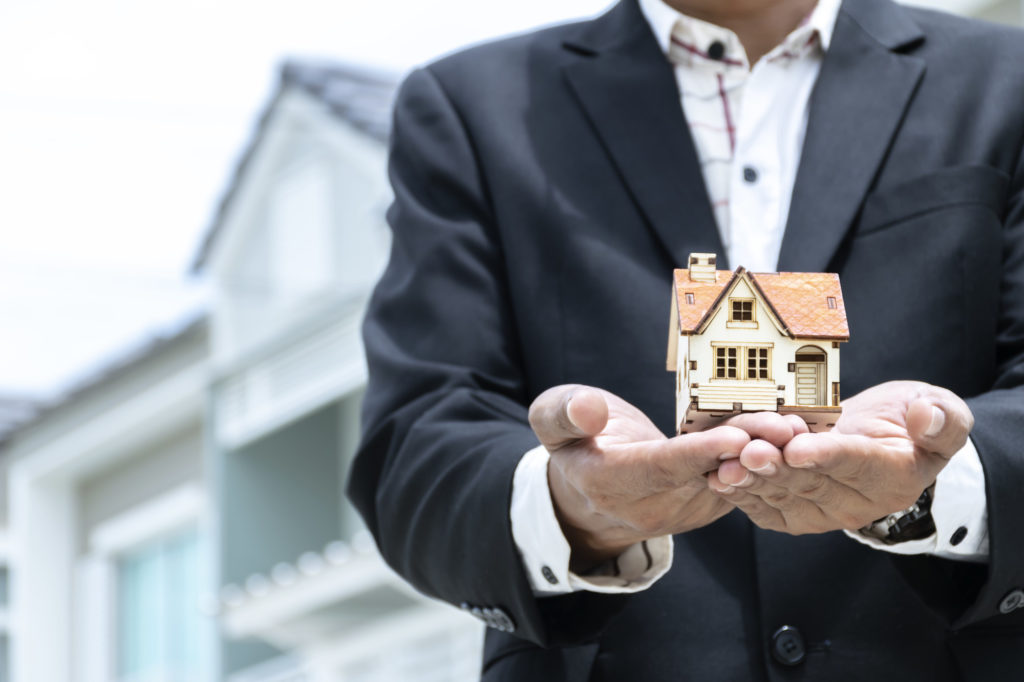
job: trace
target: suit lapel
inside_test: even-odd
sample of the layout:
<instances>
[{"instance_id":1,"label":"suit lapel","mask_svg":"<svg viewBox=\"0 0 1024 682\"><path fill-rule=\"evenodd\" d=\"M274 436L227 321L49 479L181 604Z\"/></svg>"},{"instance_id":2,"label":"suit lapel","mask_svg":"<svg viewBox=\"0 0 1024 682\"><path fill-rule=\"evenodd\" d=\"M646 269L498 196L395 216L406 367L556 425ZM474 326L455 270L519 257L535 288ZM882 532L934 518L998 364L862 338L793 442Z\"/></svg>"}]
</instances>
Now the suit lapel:
<instances>
[{"instance_id":1,"label":"suit lapel","mask_svg":"<svg viewBox=\"0 0 1024 682\"><path fill-rule=\"evenodd\" d=\"M925 70L923 60L893 51L920 41L922 34L899 7L886 0L846 0L838 17L833 37L811 97L807 130L779 260L779 271L824 271L855 219L881 165Z\"/></svg>"},{"instance_id":2,"label":"suit lapel","mask_svg":"<svg viewBox=\"0 0 1024 682\"><path fill-rule=\"evenodd\" d=\"M719 267L725 267L725 252L721 243L693 143L682 111L673 69L660 49L634 0L624 0L609 13L592 23L583 39L567 43L567 48L579 54L579 58L564 68L566 78L633 198L677 266L685 266L690 251L705 251L719 254Z\"/></svg>"}]
</instances>

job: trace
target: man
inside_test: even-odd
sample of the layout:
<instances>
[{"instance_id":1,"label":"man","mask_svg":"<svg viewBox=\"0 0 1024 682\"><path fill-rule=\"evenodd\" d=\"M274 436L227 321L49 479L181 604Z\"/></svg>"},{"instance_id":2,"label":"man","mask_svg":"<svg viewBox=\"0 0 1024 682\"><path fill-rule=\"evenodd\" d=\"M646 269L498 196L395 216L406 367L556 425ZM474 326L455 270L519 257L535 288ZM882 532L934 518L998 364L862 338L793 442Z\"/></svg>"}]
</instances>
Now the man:
<instances>
[{"instance_id":1,"label":"man","mask_svg":"<svg viewBox=\"0 0 1024 682\"><path fill-rule=\"evenodd\" d=\"M483 678L573 680L667 679L1018 680L1024 657L1024 551L1016 528L1024 503L1024 233L1024 44L1019 33L876 0L743 2L624 0L598 19L474 48L417 71L405 82L396 107L392 160L394 250L364 327L371 375L365 410L365 435L349 489L387 560L418 589L469 609L488 623ZM663 367L671 271L697 250L755 270L840 272L852 332L843 363L844 413L833 433L807 434L803 425L772 414L745 415L710 431L673 438L673 380ZM909 539L871 522L892 512L911 519L935 511L923 538Z\"/></svg>"}]
</instances>

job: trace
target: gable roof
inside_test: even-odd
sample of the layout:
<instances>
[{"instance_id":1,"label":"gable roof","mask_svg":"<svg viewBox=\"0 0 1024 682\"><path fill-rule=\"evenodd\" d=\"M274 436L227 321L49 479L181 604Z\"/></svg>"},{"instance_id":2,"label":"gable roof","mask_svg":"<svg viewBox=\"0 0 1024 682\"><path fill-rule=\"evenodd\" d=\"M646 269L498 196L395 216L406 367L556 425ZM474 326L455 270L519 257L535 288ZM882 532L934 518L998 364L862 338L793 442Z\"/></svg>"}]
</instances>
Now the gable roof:
<instances>
[{"instance_id":1,"label":"gable roof","mask_svg":"<svg viewBox=\"0 0 1024 682\"><path fill-rule=\"evenodd\" d=\"M751 273L751 280L792 337L843 340L849 340L849 330L845 307L838 275L833 273L784 273ZM834 299L834 308L829 306L829 298Z\"/></svg>"},{"instance_id":2,"label":"gable roof","mask_svg":"<svg viewBox=\"0 0 1024 682\"><path fill-rule=\"evenodd\" d=\"M675 269L674 274L675 300L680 333L687 335L696 333L718 308L722 299L735 279L746 276L771 311L783 325L786 334L794 338L808 338L838 340L849 340L849 329L838 275L831 273L748 273L740 266L735 272L716 270L714 282L692 281L687 269ZM829 307L829 297L835 299L835 308ZM692 294L693 303L688 303L687 294Z\"/></svg>"},{"instance_id":3,"label":"gable roof","mask_svg":"<svg viewBox=\"0 0 1024 682\"><path fill-rule=\"evenodd\" d=\"M727 270L715 270L715 281L694 281L689 278L689 271L685 269L675 269L674 274L679 329L684 334L693 334L717 307L721 298L737 274ZM692 295L693 303L688 302L687 294ZM737 273L743 269L739 268Z\"/></svg>"},{"instance_id":4,"label":"gable roof","mask_svg":"<svg viewBox=\"0 0 1024 682\"><path fill-rule=\"evenodd\" d=\"M348 64L306 60L287 60L280 67L279 86L262 113L249 142L239 158L231 179L220 201L211 224L207 229L189 269L193 274L202 269L222 228L223 223L256 152L265 135L274 111L286 92L291 89L299 89L326 104L332 114L382 146L386 145L390 133L391 111L399 82L397 75L375 72L365 68Z\"/></svg>"}]
</instances>

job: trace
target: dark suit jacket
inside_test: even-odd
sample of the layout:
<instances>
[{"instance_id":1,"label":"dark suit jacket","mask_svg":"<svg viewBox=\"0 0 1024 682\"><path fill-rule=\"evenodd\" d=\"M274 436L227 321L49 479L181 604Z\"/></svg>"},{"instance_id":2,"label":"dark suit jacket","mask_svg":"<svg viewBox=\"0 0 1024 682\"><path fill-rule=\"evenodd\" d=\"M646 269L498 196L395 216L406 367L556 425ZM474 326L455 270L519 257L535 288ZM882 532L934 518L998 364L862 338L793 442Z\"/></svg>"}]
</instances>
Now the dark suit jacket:
<instances>
[{"instance_id":1,"label":"dark suit jacket","mask_svg":"<svg viewBox=\"0 0 1024 682\"><path fill-rule=\"evenodd\" d=\"M485 680L957 680L1024 679L1024 610L1000 613L1003 597L1024 582L1024 37L1020 32L874 0L846 0L811 100L808 129L778 269L840 272L853 336L843 350L842 383L846 396L889 379L915 379L947 387L967 399L977 419L973 437L986 472L991 550L989 570L930 557L898 557L864 547L837 533L796 537L757 529L737 511L700 530L677 536L672 571L647 591L627 597L582 593L539 600L532 595L511 535L508 511L513 472L523 452L538 444L525 420L530 400L549 386L576 381L606 388L640 407L668 434L673 428L674 378L664 369L671 273L694 250L724 256L670 67L633 0L624 0L602 17L473 48L412 73L401 90L396 109L390 171L396 197L388 216L395 232L391 262L373 297L364 332L370 370L362 443L349 489L387 561L417 588L449 602L503 608L516 623L516 633L487 632ZM802 664L788 669L771 659L771 634L784 623L801 629L809 651Z\"/></svg>"}]
</instances>

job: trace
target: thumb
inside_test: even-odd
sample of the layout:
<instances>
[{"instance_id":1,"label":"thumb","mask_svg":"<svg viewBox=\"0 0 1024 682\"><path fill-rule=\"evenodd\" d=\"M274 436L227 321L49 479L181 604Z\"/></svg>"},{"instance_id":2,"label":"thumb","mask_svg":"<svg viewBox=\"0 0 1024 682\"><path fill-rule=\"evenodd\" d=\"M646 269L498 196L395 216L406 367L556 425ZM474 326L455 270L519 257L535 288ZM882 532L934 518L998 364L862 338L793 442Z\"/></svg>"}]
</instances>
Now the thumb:
<instances>
[{"instance_id":1,"label":"thumb","mask_svg":"<svg viewBox=\"0 0 1024 682\"><path fill-rule=\"evenodd\" d=\"M590 387L570 384L557 386L547 390L535 399L529 409L529 423L540 441L549 451L554 450L575 441L596 435L604 429L608 420L608 407L605 397L600 390Z\"/></svg>"},{"instance_id":2,"label":"thumb","mask_svg":"<svg viewBox=\"0 0 1024 682\"><path fill-rule=\"evenodd\" d=\"M930 453L936 454L944 459L949 459L964 446L974 422L972 413L966 403L952 393L943 390L942 394L919 397L909 404L906 415L907 431L916 446Z\"/></svg>"}]
</instances>

